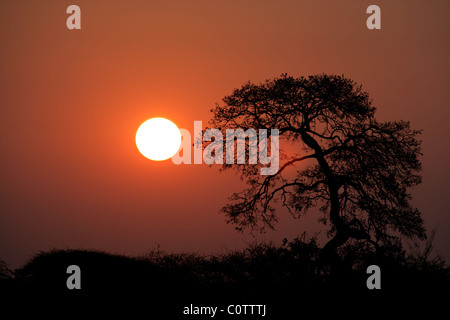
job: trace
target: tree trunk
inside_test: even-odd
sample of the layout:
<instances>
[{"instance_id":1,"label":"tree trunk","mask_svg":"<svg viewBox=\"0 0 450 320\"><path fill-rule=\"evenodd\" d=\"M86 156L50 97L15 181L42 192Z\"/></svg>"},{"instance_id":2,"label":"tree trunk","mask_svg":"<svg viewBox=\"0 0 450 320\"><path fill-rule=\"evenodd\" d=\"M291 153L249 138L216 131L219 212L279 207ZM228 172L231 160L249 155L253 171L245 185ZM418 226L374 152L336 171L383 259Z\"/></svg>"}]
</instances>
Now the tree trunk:
<instances>
[{"instance_id":1,"label":"tree trunk","mask_svg":"<svg viewBox=\"0 0 450 320\"><path fill-rule=\"evenodd\" d=\"M350 234L344 221L340 216L339 189L339 185L336 178L326 160L323 151L317 141L305 132L302 134L302 138L306 145L307 145L315 151L317 161L322 169L327 181L330 198L330 219L336 229L336 233L332 239L323 247L321 254L321 259L327 264L335 264L338 258L336 252L337 248L344 244L350 237Z\"/></svg>"}]
</instances>

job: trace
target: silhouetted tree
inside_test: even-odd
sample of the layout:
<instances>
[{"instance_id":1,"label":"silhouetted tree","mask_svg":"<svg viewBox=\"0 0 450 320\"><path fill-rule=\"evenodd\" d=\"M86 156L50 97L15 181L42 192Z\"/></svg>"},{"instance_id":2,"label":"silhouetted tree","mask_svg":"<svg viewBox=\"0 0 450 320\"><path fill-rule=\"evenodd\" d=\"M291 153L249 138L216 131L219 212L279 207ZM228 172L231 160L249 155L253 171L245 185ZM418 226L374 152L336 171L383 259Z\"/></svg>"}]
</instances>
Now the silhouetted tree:
<instances>
[{"instance_id":1,"label":"silhouetted tree","mask_svg":"<svg viewBox=\"0 0 450 320\"><path fill-rule=\"evenodd\" d=\"M367 93L352 80L342 76L324 75L296 78L284 75L261 84L248 83L237 89L214 108L211 126L224 131L232 128L253 129L279 129L281 148L297 150L283 153L278 173L268 176L260 176L259 165L234 165L244 180L248 182L249 188L233 195L230 203L223 208L228 223L236 224L239 231L247 228L263 230L273 228L278 219L273 204L277 199L295 217L299 217L313 207L319 207L323 214L320 221L327 225L330 238L322 250L327 256L334 256L336 249L350 239L365 240L376 245L390 240L395 233L410 237L425 238L425 232L420 212L410 205L408 189L420 183L420 141L417 137L420 132L411 129L408 121L383 122L377 121L374 116L375 109ZM288 167L296 167L295 173Z\"/></svg>"}]
</instances>

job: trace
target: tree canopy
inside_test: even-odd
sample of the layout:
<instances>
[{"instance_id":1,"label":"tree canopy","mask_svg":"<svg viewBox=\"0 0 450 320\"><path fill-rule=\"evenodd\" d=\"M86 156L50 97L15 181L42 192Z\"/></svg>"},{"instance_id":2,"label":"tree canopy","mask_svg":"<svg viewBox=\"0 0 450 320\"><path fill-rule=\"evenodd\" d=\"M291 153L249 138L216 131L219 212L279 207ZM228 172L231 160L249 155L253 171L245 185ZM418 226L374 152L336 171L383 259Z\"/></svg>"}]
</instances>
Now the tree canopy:
<instances>
[{"instance_id":1,"label":"tree canopy","mask_svg":"<svg viewBox=\"0 0 450 320\"><path fill-rule=\"evenodd\" d=\"M260 84L247 83L226 97L212 111L211 126L224 131L231 128L254 129L279 129L281 151L285 150L278 172L269 176L261 176L256 165L233 165L250 187L232 195L229 203L221 210L227 216L227 222L235 224L238 230L251 229L263 230L273 228L279 217L273 205L277 200L295 217L299 217L315 206L324 213L319 219L328 227L327 231L331 237L324 250L333 251L350 239L364 240L376 244L388 241L396 234L412 237L425 238L425 232L420 211L411 206L409 189L421 182L420 141L418 137L420 131L412 130L408 121L379 122L375 117L375 109L368 94L354 81L343 76L325 74L295 78L285 74ZM295 168L294 173L287 168Z\"/></svg>"}]
</instances>

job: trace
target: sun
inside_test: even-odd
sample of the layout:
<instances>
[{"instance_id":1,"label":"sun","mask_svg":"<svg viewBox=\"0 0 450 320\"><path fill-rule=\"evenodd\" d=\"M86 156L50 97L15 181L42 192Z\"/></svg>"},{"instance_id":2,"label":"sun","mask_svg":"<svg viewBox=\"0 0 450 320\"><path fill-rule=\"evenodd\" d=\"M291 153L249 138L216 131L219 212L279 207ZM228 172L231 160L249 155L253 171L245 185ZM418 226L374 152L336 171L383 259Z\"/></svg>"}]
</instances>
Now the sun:
<instances>
[{"instance_id":1,"label":"sun","mask_svg":"<svg viewBox=\"0 0 450 320\"><path fill-rule=\"evenodd\" d=\"M170 158L179 150L181 143L181 134L179 129L174 123L167 119L156 117L148 120L141 124L136 133L136 145L141 154L147 158L156 161L162 161Z\"/></svg>"}]
</instances>

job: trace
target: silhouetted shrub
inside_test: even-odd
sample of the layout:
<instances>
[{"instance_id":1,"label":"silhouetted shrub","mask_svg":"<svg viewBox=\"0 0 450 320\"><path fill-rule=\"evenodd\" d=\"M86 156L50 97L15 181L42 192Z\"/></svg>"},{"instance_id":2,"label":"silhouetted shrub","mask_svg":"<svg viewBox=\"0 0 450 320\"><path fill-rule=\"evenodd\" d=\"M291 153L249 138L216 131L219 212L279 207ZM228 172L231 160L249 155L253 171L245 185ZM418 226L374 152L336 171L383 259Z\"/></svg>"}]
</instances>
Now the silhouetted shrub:
<instances>
[{"instance_id":1,"label":"silhouetted shrub","mask_svg":"<svg viewBox=\"0 0 450 320\"><path fill-rule=\"evenodd\" d=\"M321 305L345 305L351 300L354 306L367 307L374 303L394 307L399 298L407 298L411 301L435 299L434 302L450 297L450 271L441 257L430 259L407 253L401 246L392 243L376 250L371 246L361 242L349 243L340 249L338 268L331 269L320 262L320 249L315 238L307 240L304 235L291 241L285 239L279 247L271 243L253 244L245 249L207 256L190 253L179 254L167 253L158 249L140 257L129 257L92 250L54 250L39 253L24 266L12 272L2 261L0 283L1 293L19 300L27 298L35 299L77 301L78 305L88 304L92 306L106 300L108 305L121 306L127 301L138 307L149 305L176 310L192 303L224 304L229 303L271 304L273 309L287 314L298 309L298 304L302 303L302 308L316 308L322 312ZM366 268L372 264L379 265L382 271L382 290L369 290L366 286ZM82 290L67 290L67 267L74 264L81 268Z\"/></svg>"}]
</instances>

